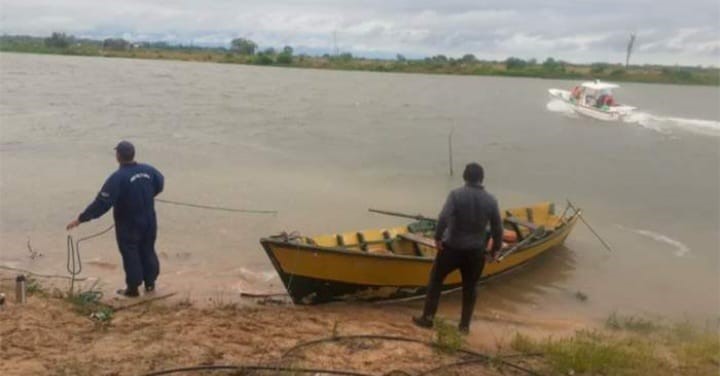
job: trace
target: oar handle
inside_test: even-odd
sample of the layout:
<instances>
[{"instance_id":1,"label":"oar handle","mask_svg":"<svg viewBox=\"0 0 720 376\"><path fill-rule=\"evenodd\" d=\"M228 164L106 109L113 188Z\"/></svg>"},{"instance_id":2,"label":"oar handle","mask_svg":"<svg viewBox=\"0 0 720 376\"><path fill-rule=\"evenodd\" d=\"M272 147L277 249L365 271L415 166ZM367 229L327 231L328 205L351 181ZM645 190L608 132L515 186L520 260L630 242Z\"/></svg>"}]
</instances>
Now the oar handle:
<instances>
[{"instance_id":1,"label":"oar handle","mask_svg":"<svg viewBox=\"0 0 720 376\"><path fill-rule=\"evenodd\" d=\"M525 238L506 251L497 258L497 262L501 261L511 254L515 252L522 247L531 242L542 235L546 231L544 227L540 226L534 231Z\"/></svg>"},{"instance_id":2,"label":"oar handle","mask_svg":"<svg viewBox=\"0 0 720 376\"><path fill-rule=\"evenodd\" d=\"M410 219L419 220L433 221L437 221L437 220L433 218L429 218L419 214L414 215L410 214L395 212L383 210L373 209L372 208L368 209L369 212L392 216L406 218Z\"/></svg>"}]
</instances>

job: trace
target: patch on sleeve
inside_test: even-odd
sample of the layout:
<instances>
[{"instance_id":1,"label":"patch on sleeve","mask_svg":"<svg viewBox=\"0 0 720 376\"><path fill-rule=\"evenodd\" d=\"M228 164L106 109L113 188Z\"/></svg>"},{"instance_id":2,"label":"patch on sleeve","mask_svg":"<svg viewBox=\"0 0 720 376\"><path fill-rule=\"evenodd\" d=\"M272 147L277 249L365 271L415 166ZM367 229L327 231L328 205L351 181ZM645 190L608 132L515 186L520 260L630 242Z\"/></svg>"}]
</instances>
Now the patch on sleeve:
<instances>
[{"instance_id":1,"label":"patch on sleeve","mask_svg":"<svg viewBox=\"0 0 720 376\"><path fill-rule=\"evenodd\" d=\"M106 192L100 192L100 196L104 198L109 198L110 196L110 194Z\"/></svg>"}]
</instances>

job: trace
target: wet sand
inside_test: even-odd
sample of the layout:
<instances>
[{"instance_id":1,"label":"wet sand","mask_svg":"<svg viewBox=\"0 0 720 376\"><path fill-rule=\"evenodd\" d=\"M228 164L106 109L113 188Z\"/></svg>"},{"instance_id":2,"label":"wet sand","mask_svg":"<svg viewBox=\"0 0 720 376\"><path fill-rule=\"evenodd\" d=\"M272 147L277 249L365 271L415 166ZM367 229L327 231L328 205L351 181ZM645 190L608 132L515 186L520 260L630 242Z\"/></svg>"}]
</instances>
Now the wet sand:
<instances>
[{"instance_id":1,"label":"wet sand","mask_svg":"<svg viewBox=\"0 0 720 376\"><path fill-rule=\"evenodd\" d=\"M171 368L213 364L258 364L359 371L379 376L391 370L402 370L412 375L464 359L461 354L449 354L422 344L369 340L322 344L301 349L284 358L285 351L303 342L332 336L369 335L399 336L430 342L434 340L435 332L418 328L409 322L413 310L401 306L333 304L307 307L253 301L243 305L238 305L219 299L206 306L193 305L191 297L178 295L168 299L116 312L108 325L76 313L67 301L52 297L52 289L48 288L48 296L32 295L26 305L13 304L12 273L0 272L0 291L8 295L8 301L0 311L0 347L4 356L0 366L0 375L52 374L57 375L139 374ZM517 331L538 337L572 335L575 330L588 327L591 323L566 320L539 320L498 311L475 316L471 335L466 338L465 348L493 356L516 353L507 346L510 340ZM504 368L502 373L482 365L459 367L450 374L473 375L518 374Z\"/></svg>"}]
</instances>

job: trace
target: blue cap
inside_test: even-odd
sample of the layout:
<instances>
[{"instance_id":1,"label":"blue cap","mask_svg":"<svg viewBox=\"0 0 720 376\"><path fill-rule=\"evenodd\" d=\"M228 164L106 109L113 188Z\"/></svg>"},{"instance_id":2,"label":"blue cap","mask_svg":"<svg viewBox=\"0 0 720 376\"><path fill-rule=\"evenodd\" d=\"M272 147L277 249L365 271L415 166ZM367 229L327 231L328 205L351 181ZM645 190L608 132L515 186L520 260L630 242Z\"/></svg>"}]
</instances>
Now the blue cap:
<instances>
[{"instance_id":1,"label":"blue cap","mask_svg":"<svg viewBox=\"0 0 720 376\"><path fill-rule=\"evenodd\" d=\"M128 141L123 140L118 143L115 149L120 157L124 160L131 161L134 157L135 153L135 149L133 144Z\"/></svg>"}]
</instances>

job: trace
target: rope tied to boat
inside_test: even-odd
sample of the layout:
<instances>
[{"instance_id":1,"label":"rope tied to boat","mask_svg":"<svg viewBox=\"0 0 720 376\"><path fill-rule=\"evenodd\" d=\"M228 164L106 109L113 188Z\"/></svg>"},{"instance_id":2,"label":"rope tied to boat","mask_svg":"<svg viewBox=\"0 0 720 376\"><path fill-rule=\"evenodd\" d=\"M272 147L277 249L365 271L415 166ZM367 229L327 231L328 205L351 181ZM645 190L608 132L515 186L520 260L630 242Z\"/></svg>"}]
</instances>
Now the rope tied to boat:
<instances>
[{"instance_id":1,"label":"rope tied to boat","mask_svg":"<svg viewBox=\"0 0 720 376\"><path fill-rule=\"evenodd\" d=\"M206 205L177 201L155 198L155 201L166 204L195 208L200 209L221 211L234 212L254 214L270 214L275 215L279 212L276 210L267 210L245 209L232 208L220 206L216 206Z\"/></svg>"}]
</instances>

